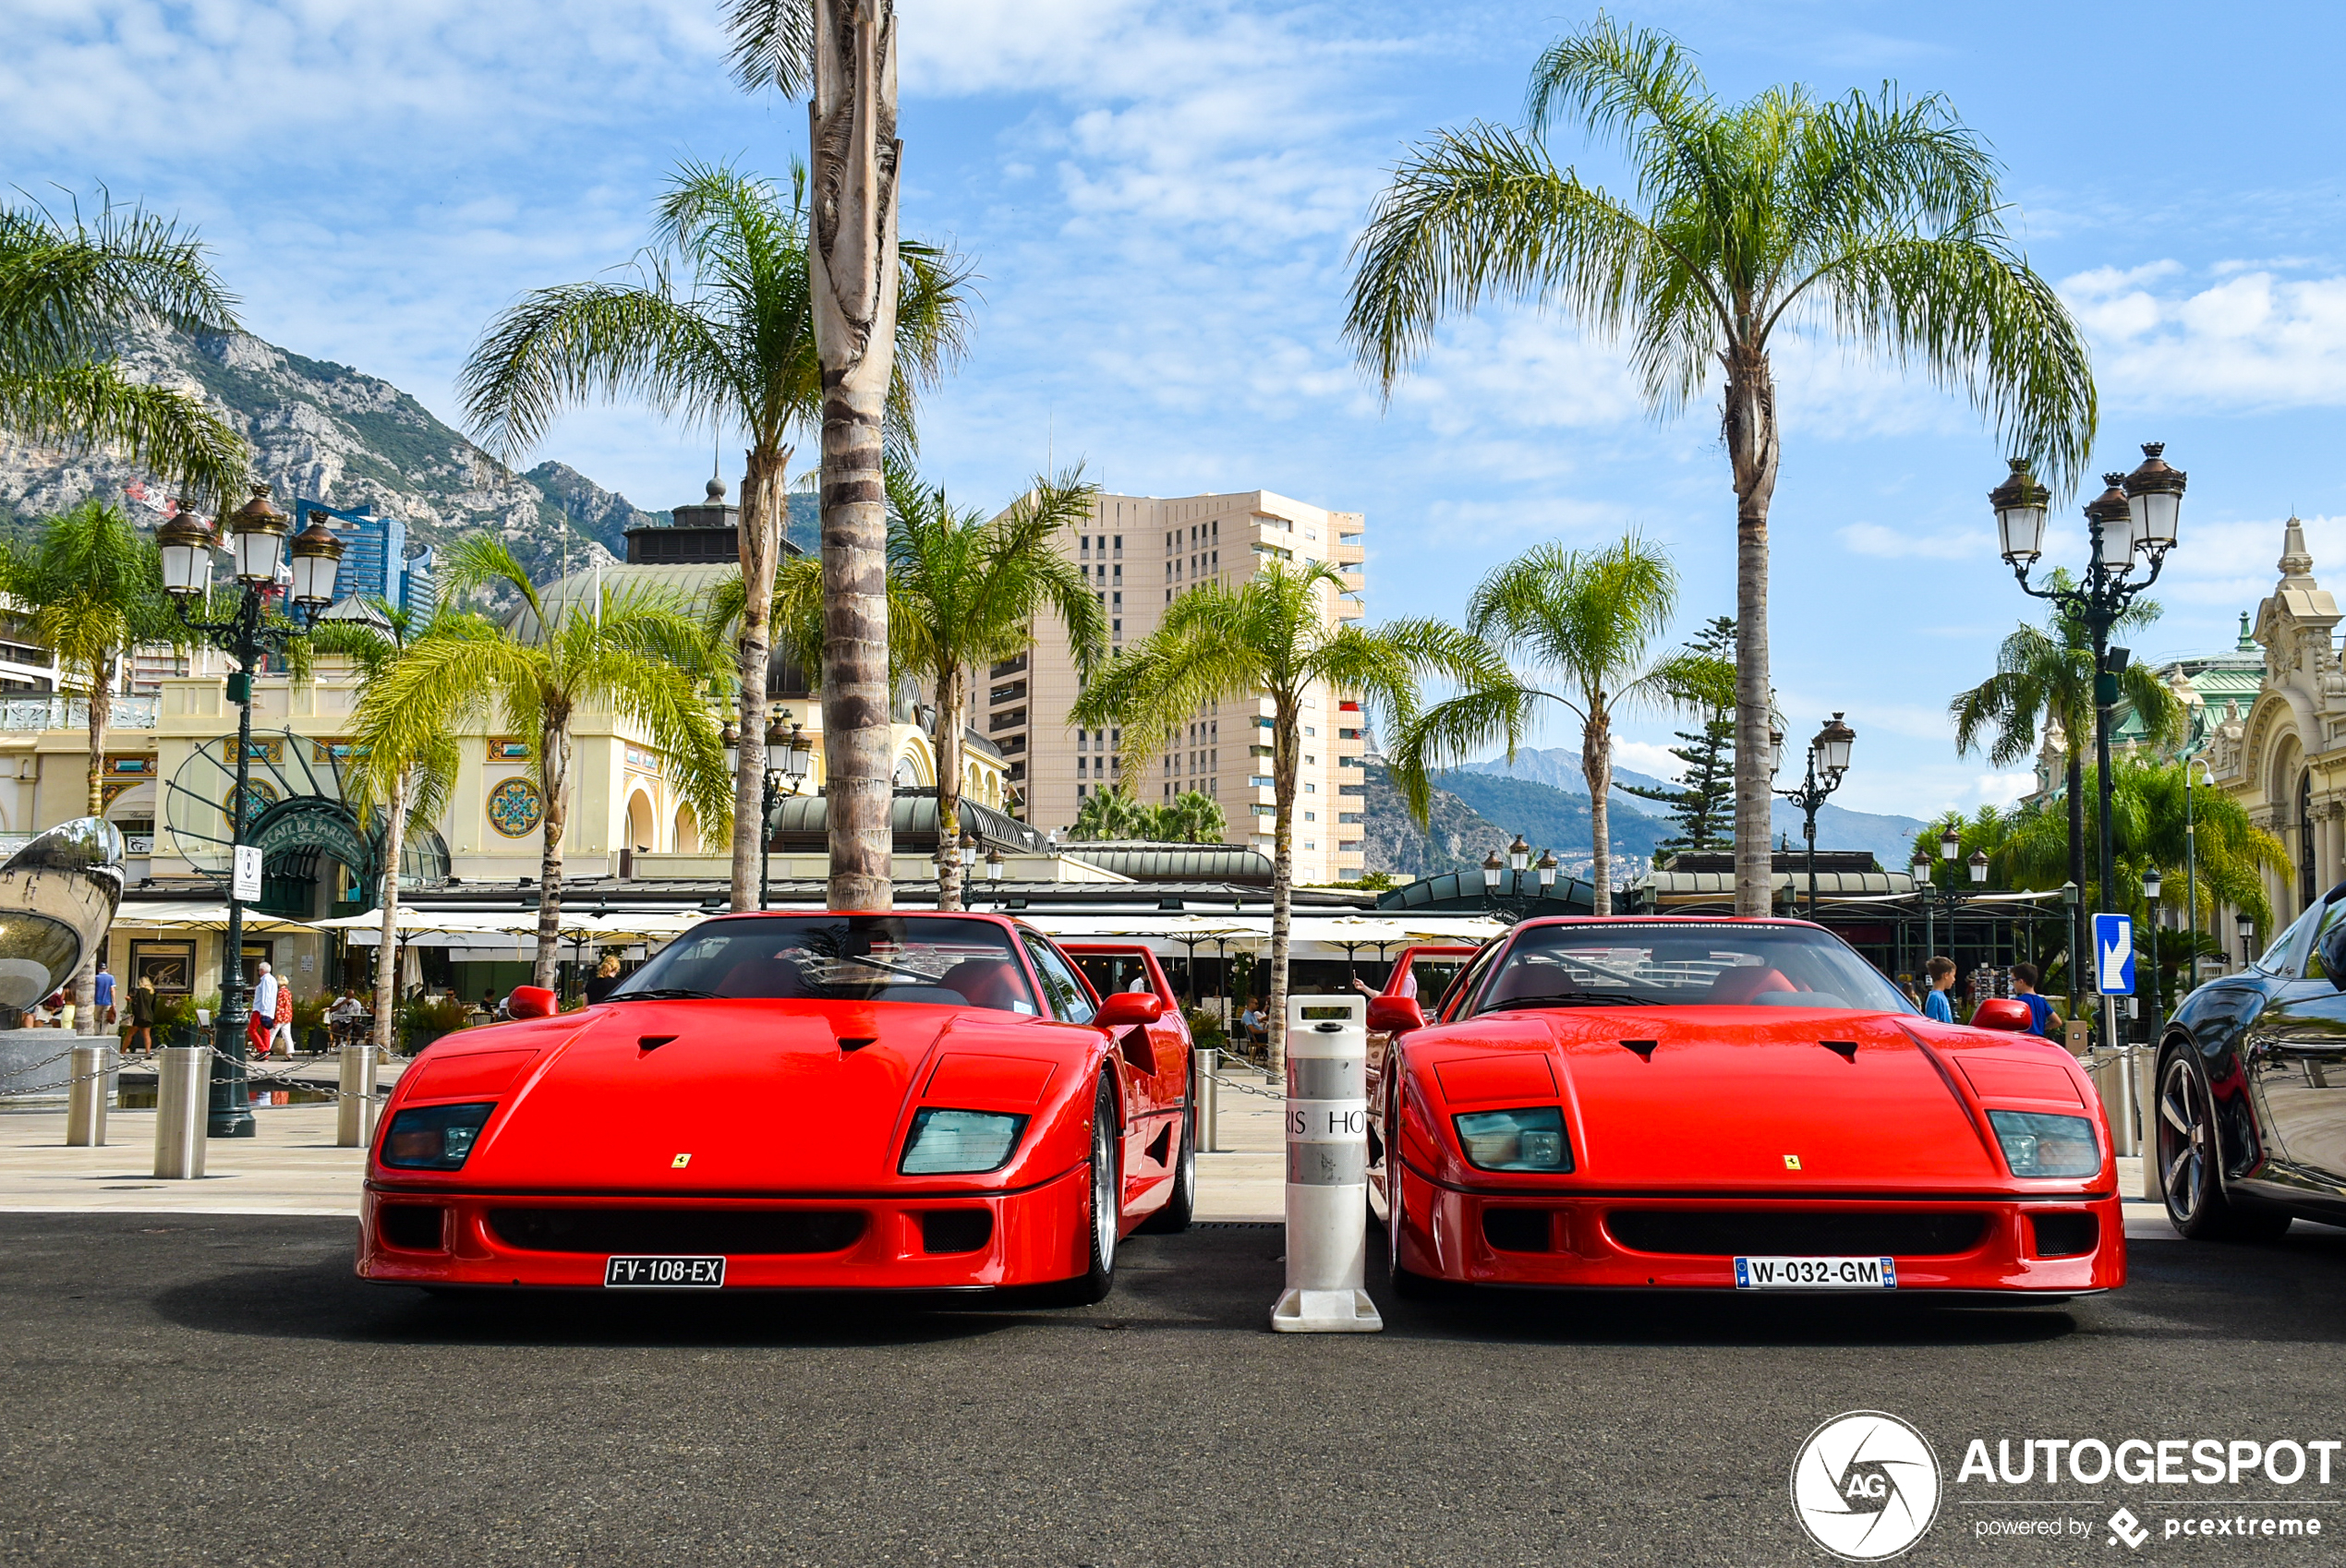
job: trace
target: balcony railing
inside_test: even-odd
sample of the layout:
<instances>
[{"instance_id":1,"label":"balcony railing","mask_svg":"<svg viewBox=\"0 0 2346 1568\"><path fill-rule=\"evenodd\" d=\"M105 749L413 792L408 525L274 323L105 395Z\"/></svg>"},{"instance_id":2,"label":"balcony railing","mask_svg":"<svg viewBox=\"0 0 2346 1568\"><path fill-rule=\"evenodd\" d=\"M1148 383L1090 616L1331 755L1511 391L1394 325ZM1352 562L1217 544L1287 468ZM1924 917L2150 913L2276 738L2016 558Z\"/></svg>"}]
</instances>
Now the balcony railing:
<instances>
[{"instance_id":1,"label":"balcony railing","mask_svg":"<svg viewBox=\"0 0 2346 1568\"><path fill-rule=\"evenodd\" d=\"M89 707L85 699L52 695L0 698L0 731L24 732L49 730L87 730ZM109 714L110 730L151 730L156 726L159 701L156 697L115 697Z\"/></svg>"}]
</instances>

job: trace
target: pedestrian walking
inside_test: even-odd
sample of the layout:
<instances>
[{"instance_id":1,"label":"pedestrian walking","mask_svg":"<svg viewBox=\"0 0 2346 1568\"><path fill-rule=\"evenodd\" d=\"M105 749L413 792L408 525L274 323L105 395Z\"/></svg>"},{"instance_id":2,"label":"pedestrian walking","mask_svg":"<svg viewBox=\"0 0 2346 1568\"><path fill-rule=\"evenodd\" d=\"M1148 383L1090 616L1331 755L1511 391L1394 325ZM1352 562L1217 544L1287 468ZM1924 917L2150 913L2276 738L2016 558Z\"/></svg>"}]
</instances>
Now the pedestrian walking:
<instances>
[{"instance_id":1,"label":"pedestrian walking","mask_svg":"<svg viewBox=\"0 0 2346 1568\"><path fill-rule=\"evenodd\" d=\"M110 1026L117 1023L115 980L105 962L102 960L98 965L93 981L93 995L94 1022L102 1026Z\"/></svg>"},{"instance_id":2,"label":"pedestrian walking","mask_svg":"<svg viewBox=\"0 0 2346 1568\"><path fill-rule=\"evenodd\" d=\"M255 1055L267 1055L269 1049L270 1037L273 1033L276 1002L281 986L269 962L263 960L260 965L247 1027L248 1049Z\"/></svg>"},{"instance_id":3,"label":"pedestrian walking","mask_svg":"<svg viewBox=\"0 0 2346 1568\"><path fill-rule=\"evenodd\" d=\"M1953 1024L1955 1020L1949 995L1956 977L1956 966L1951 959L1943 956L1933 956L1926 961L1924 969L1928 988L1924 1000L1925 1014L1935 1021Z\"/></svg>"},{"instance_id":4,"label":"pedestrian walking","mask_svg":"<svg viewBox=\"0 0 2346 1568\"><path fill-rule=\"evenodd\" d=\"M2050 1002L2037 990L2040 976L2039 969L2034 963L2022 962L2014 965L2012 971L2015 997L2028 1007L2033 1019L2028 1032L2048 1038L2056 1038L2057 1017Z\"/></svg>"},{"instance_id":5,"label":"pedestrian walking","mask_svg":"<svg viewBox=\"0 0 2346 1568\"><path fill-rule=\"evenodd\" d=\"M154 1050L153 1029L156 1021L157 997L151 977L142 975L130 993L130 1028L126 1039L126 1051L143 1049L150 1054Z\"/></svg>"},{"instance_id":6,"label":"pedestrian walking","mask_svg":"<svg viewBox=\"0 0 2346 1568\"><path fill-rule=\"evenodd\" d=\"M272 1024L267 1054L275 1054L275 1048L281 1036L284 1046L284 1054L289 1057L296 1048L292 1028L292 999L290 983L280 983L272 1009Z\"/></svg>"}]
</instances>

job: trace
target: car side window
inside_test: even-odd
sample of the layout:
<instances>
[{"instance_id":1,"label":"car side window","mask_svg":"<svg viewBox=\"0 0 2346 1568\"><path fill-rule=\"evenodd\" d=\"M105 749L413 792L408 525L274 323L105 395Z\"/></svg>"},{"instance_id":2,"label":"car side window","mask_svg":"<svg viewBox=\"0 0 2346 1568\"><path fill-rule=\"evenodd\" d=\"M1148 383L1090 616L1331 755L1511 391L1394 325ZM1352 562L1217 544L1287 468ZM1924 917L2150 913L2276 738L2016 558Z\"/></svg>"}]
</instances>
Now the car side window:
<instances>
[{"instance_id":1,"label":"car side window","mask_svg":"<svg viewBox=\"0 0 2346 1568\"><path fill-rule=\"evenodd\" d=\"M2297 966L2297 972L2307 980L2336 980L2322 959L2321 951L2324 939L2342 923L2346 923L2346 900L2323 911L2321 921L2314 932Z\"/></svg>"},{"instance_id":2,"label":"car side window","mask_svg":"<svg viewBox=\"0 0 2346 1568\"><path fill-rule=\"evenodd\" d=\"M2318 909L2303 914L2267 946L2266 952L2250 966L2261 972L2284 978L2296 978L2300 971L2299 959L2310 929L2321 912Z\"/></svg>"},{"instance_id":3,"label":"car side window","mask_svg":"<svg viewBox=\"0 0 2346 1568\"><path fill-rule=\"evenodd\" d=\"M1444 995L1436 1016L1445 1019L1464 1015L1459 1004L1472 994L1505 944L1493 941L1469 961Z\"/></svg>"},{"instance_id":4,"label":"car side window","mask_svg":"<svg viewBox=\"0 0 2346 1568\"><path fill-rule=\"evenodd\" d=\"M1029 934L1022 934L1044 987L1053 1016L1062 1020L1079 1023L1090 1022L1096 1011L1082 983L1066 959L1051 945Z\"/></svg>"}]
</instances>

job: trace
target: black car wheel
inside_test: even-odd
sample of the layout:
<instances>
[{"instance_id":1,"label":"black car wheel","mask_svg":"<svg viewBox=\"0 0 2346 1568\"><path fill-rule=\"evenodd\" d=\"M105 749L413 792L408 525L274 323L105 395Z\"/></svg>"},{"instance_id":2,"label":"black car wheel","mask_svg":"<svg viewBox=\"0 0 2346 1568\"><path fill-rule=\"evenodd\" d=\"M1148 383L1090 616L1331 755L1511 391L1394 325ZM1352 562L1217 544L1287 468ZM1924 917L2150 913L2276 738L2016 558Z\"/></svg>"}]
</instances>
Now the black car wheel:
<instances>
[{"instance_id":1,"label":"black car wheel","mask_svg":"<svg viewBox=\"0 0 2346 1568\"><path fill-rule=\"evenodd\" d=\"M1439 1294L1439 1282L1405 1268L1402 1260L1402 1240L1406 1226L1404 1190L1405 1172L1398 1147L1398 1087L1388 1103L1386 1125L1392 1135L1385 1148L1386 1236L1388 1257L1387 1284L1395 1297L1404 1300L1426 1300Z\"/></svg>"},{"instance_id":2,"label":"black car wheel","mask_svg":"<svg viewBox=\"0 0 2346 1568\"><path fill-rule=\"evenodd\" d=\"M1184 1109L1181 1117L1179 1144L1174 1169L1174 1186L1165 1204L1136 1229L1150 1234L1178 1234L1186 1230L1192 1221L1197 1182L1197 1156L1194 1135L1194 1110Z\"/></svg>"},{"instance_id":3,"label":"black car wheel","mask_svg":"<svg viewBox=\"0 0 2346 1568\"><path fill-rule=\"evenodd\" d=\"M2223 1190L2220 1146L2211 1096L2202 1067L2188 1049L2170 1050L2159 1071L2155 1158L2163 1200L2171 1223L2182 1235L2192 1239L2267 1239L2289 1227L2290 1217L2285 1212L2240 1206Z\"/></svg>"}]
</instances>

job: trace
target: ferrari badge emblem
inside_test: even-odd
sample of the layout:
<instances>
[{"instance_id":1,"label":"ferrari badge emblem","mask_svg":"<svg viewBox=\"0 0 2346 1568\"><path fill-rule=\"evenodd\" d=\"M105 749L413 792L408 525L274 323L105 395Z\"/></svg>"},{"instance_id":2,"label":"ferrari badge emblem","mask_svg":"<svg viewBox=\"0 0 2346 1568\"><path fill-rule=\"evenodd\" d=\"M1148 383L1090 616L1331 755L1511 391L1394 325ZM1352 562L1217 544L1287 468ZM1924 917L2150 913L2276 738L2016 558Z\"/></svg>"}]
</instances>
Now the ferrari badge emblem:
<instances>
[{"instance_id":1,"label":"ferrari badge emblem","mask_svg":"<svg viewBox=\"0 0 2346 1568\"><path fill-rule=\"evenodd\" d=\"M680 1152L675 1154L671 1162L671 1169L682 1169L687 1167L692 1157L689 1152Z\"/></svg>"},{"instance_id":2,"label":"ferrari badge emblem","mask_svg":"<svg viewBox=\"0 0 2346 1568\"><path fill-rule=\"evenodd\" d=\"M1791 1171L1798 1171L1802 1169L1800 1158L1797 1154L1786 1154L1783 1156L1784 1167ZM678 1163L682 1164L685 1156L680 1156Z\"/></svg>"}]
</instances>

